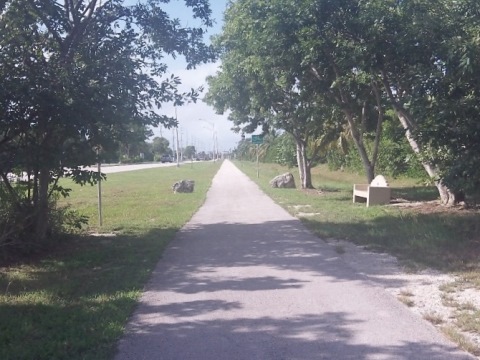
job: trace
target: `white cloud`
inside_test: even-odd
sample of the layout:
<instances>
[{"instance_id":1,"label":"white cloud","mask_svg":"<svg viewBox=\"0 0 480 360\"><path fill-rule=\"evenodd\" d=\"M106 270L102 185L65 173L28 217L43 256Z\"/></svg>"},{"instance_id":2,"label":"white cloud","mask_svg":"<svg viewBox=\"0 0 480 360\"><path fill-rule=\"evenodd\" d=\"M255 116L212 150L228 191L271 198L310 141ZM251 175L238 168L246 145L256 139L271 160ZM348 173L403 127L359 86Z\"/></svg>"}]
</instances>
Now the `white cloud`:
<instances>
[{"instance_id":1,"label":"white cloud","mask_svg":"<svg viewBox=\"0 0 480 360\"><path fill-rule=\"evenodd\" d=\"M218 141L218 146L220 151L227 151L236 147L237 143L240 139L240 134L234 133L231 129L233 123L228 120L226 114L222 115L217 115L213 109L200 100L195 103L187 104L181 107L177 107L177 118L179 122L179 136L182 140L183 146L190 145L195 145L198 150L210 150L213 146L213 130L215 130ZM184 65L179 63L170 65L170 72L176 75L182 80L181 91L187 91L192 88L205 87L201 97L207 92L206 76L214 75L218 69L218 64L214 63L206 64L191 70L187 70L177 67ZM154 136L160 136L160 134L171 142L172 140L172 130L156 128L154 131ZM170 104L165 104L158 112L175 118L175 108Z\"/></svg>"},{"instance_id":2,"label":"white cloud","mask_svg":"<svg viewBox=\"0 0 480 360\"><path fill-rule=\"evenodd\" d=\"M177 108L177 116L179 123L179 131L182 135L183 146L194 144L199 150L210 150L213 146L212 126L208 124L213 123L217 134L219 151L227 151L235 148L241 136L231 130L233 123L227 120L227 115L219 115L215 113L214 109L206 105L203 101L199 100L196 104L189 104ZM174 74L182 80L181 90L186 91L203 86L204 90L201 97L207 92L206 76L215 75L220 63L211 63L199 66L195 69L186 70L186 64L182 56L176 59L166 59L170 75ZM223 25L223 13L229 2L225 0L216 0L210 2L215 25L209 29L205 40L209 42L207 37L220 33ZM185 2L174 1L164 5L167 12L171 13L173 17L178 18L187 26L192 25L191 10L185 7ZM174 117L175 113L174 106L165 103L159 113ZM172 139L172 131L158 128L154 130L155 136L159 136L161 132L171 143Z\"/></svg>"}]
</instances>

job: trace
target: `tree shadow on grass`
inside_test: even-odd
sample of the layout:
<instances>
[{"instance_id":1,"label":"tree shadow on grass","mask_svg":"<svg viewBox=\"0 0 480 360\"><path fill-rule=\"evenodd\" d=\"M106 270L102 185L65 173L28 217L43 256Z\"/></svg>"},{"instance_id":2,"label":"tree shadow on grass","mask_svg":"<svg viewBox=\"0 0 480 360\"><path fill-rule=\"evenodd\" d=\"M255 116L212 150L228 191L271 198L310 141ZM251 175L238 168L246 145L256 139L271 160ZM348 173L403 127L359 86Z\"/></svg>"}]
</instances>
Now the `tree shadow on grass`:
<instances>
[{"instance_id":1,"label":"tree shadow on grass","mask_svg":"<svg viewBox=\"0 0 480 360\"><path fill-rule=\"evenodd\" d=\"M118 296L100 301L80 299L75 303L66 304L59 299L57 303L39 301L31 304L10 302L0 304L0 359L36 359L40 360L59 359L88 359L93 360L110 358L114 352L115 341L122 335L124 323L128 315L133 309L136 303L135 299L119 293Z\"/></svg>"},{"instance_id":2,"label":"tree shadow on grass","mask_svg":"<svg viewBox=\"0 0 480 360\"><path fill-rule=\"evenodd\" d=\"M317 358L368 359L376 356L402 359L460 359L451 347L425 341L409 341L394 345L375 342L387 330L380 325L370 332L371 339L358 340L358 328L364 326L365 319L354 315L353 311L329 311L325 309L293 316L283 316L280 303L253 316L242 315L246 300L259 294L261 303L263 293L290 294L292 306L307 301L333 303L326 298L333 295L324 288L320 294L300 296L306 287L315 287L316 279L325 279L328 286L358 284L369 289L372 284L383 286L401 286L402 280L376 274L358 274L330 246L311 234L296 220L267 222L259 224L220 223L185 227L163 253L164 246L174 229L154 229L142 236L119 236L115 238L85 238L60 257L45 259L42 270L33 272L31 277L18 284L11 284L12 297L38 290L38 300L34 298L0 303L0 340L4 359L36 358L102 359L111 356L115 339L120 336L124 323L134 306L134 293L142 288L157 260L162 257L154 271L144 295L156 297L160 294L175 294L183 298L179 301L170 301L165 297L158 305L139 306L130 328L137 346L134 353L123 352L120 357L163 359L308 359ZM168 321L157 323L152 320L160 315ZM146 319L142 324L134 322L139 318Z\"/></svg>"},{"instance_id":3,"label":"tree shadow on grass","mask_svg":"<svg viewBox=\"0 0 480 360\"><path fill-rule=\"evenodd\" d=\"M438 189L433 186L419 186L417 187L410 187L392 188L392 197L404 199L408 201L431 201L439 199Z\"/></svg>"},{"instance_id":4,"label":"tree shadow on grass","mask_svg":"<svg viewBox=\"0 0 480 360\"><path fill-rule=\"evenodd\" d=\"M0 278L0 359L106 359L112 356L115 342L122 334L125 323L135 306L138 294L142 289L169 239L174 236L176 229L154 229L144 236L136 235L107 237L79 236L52 249L50 253L42 258L28 259L25 264L19 264L9 269L3 267Z\"/></svg>"},{"instance_id":5,"label":"tree shadow on grass","mask_svg":"<svg viewBox=\"0 0 480 360\"><path fill-rule=\"evenodd\" d=\"M452 271L462 271L476 264L478 269L478 258L480 254L480 248L478 226L480 215L475 213L457 213L453 212L448 214L428 213L418 213L410 214L406 212L401 216L376 216L367 220L355 220L349 223L342 223L324 222L320 219L301 219L306 226L322 236L348 240L360 245L365 246L374 251L387 252L396 256L408 262L413 262L434 268Z\"/></svg>"}]
</instances>

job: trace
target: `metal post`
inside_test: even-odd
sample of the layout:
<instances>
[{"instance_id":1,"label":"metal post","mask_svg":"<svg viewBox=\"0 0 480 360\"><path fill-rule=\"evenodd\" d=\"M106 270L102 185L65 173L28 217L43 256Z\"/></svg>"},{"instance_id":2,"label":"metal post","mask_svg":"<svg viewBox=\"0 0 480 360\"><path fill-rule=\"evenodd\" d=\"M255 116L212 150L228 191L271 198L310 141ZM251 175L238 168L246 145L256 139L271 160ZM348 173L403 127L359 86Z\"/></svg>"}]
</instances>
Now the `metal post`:
<instances>
[{"instance_id":1,"label":"metal post","mask_svg":"<svg viewBox=\"0 0 480 360\"><path fill-rule=\"evenodd\" d=\"M216 138L215 123L210 122L203 119L198 119L208 124L209 124L212 131L212 142L213 140L212 149L212 159L214 163L217 159L216 156L216 152L218 152L218 143L216 146Z\"/></svg>"},{"instance_id":2,"label":"metal post","mask_svg":"<svg viewBox=\"0 0 480 360\"><path fill-rule=\"evenodd\" d=\"M100 152L100 147L97 147L97 161L98 161L97 165L97 169L99 178L98 183L98 215L99 227L102 227L103 223L102 210L102 200L101 179L101 163L99 154Z\"/></svg>"},{"instance_id":3,"label":"metal post","mask_svg":"<svg viewBox=\"0 0 480 360\"><path fill-rule=\"evenodd\" d=\"M215 134L214 125L213 128L212 132L213 142L213 150L212 154L213 162L217 161L216 160L215 155L216 155L215 140Z\"/></svg>"},{"instance_id":4,"label":"metal post","mask_svg":"<svg viewBox=\"0 0 480 360\"><path fill-rule=\"evenodd\" d=\"M180 154L179 145L178 128L178 122L177 113L177 109L175 106L175 118L177 122L175 130L176 134L176 144L177 150L176 148L177 160L177 167L181 166L180 165Z\"/></svg>"},{"instance_id":5,"label":"metal post","mask_svg":"<svg viewBox=\"0 0 480 360\"><path fill-rule=\"evenodd\" d=\"M256 151L257 159L256 157L257 169L257 178L259 178L259 146L257 143L256 147Z\"/></svg>"}]
</instances>

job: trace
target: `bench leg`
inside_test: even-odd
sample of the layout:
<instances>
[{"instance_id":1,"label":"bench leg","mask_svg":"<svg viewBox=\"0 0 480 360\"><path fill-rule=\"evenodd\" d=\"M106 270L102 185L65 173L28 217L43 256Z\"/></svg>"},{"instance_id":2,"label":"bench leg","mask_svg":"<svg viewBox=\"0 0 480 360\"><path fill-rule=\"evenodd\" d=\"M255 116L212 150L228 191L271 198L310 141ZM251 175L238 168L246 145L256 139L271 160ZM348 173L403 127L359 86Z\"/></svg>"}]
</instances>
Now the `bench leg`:
<instances>
[{"instance_id":1,"label":"bench leg","mask_svg":"<svg viewBox=\"0 0 480 360\"><path fill-rule=\"evenodd\" d=\"M354 193L353 198L353 203L360 202L364 202L363 200L367 201L368 204L368 198L361 196L355 195Z\"/></svg>"}]
</instances>

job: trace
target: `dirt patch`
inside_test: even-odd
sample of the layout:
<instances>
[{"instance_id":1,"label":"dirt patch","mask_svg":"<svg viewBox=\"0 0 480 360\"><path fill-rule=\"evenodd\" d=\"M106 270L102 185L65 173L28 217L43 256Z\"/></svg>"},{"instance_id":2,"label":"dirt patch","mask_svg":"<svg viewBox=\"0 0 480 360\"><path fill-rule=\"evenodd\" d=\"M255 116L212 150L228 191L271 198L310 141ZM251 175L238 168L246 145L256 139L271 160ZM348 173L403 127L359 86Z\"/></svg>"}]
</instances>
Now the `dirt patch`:
<instances>
[{"instance_id":1,"label":"dirt patch","mask_svg":"<svg viewBox=\"0 0 480 360\"><path fill-rule=\"evenodd\" d=\"M301 191L305 193L310 195L321 196L326 195L329 193L335 193L340 191L336 189L318 188L320 189L301 189Z\"/></svg>"},{"instance_id":2,"label":"dirt patch","mask_svg":"<svg viewBox=\"0 0 480 360\"><path fill-rule=\"evenodd\" d=\"M434 213L439 214L464 214L473 215L477 214L480 215L480 209L477 207L469 207L464 203L460 203L459 205L451 206L452 207L443 206L439 200L429 201L409 201L401 198L397 198L391 200L390 204L386 205L388 207L405 208L417 213L430 214Z\"/></svg>"}]
</instances>

